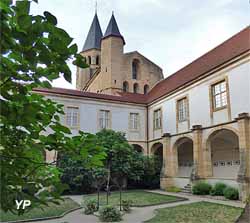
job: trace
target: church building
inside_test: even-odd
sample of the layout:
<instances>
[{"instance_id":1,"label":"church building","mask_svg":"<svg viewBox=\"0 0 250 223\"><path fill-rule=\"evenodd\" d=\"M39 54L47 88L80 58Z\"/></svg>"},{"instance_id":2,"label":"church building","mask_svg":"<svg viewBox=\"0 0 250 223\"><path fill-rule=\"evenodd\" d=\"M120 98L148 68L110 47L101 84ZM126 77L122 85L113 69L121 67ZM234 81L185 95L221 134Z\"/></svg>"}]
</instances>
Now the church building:
<instances>
[{"instance_id":1,"label":"church building","mask_svg":"<svg viewBox=\"0 0 250 223\"><path fill-rule=\"evenodd\" d=\"M61 115L61 121L71 129L73 135L77 134L78 130L95 133L104 128L124 132L128 141L137 150L147 155L157 154L162 158L161 189L172 186L184 188L200 180L205 180L211 184L218 182L223 182L239 189L241 199L244 200L250 193L250 26L247 27L178 71L164 79L162 69L137 51L126 53L124 51L125 39L118 27L113 14L103 35L96 13L95 15L81 53L90 67L83 69L77 68L76 90L60 88L44 89L37 89L33 91L64 105L65 115ZM57 157L53 151L46 154L46 160L52 160Z\"/></svg>"}]
</instances>

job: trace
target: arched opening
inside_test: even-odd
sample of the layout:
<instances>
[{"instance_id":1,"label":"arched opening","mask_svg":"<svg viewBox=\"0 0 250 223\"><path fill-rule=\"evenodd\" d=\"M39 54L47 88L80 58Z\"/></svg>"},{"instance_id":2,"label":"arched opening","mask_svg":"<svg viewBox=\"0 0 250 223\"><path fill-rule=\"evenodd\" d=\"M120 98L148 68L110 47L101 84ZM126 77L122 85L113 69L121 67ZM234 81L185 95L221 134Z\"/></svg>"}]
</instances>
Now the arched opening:
<instances>
[{"instance_id":1,"label":"arched opening","mask_svg":"<svg viewBox=\"0 0 250 223\"><path fill-rule=\"evenodd\" d=\"M140 153L143 153L143 147L137 144L134 144L132 145L135 150Z\"/></svg>"},{"instance_id":2,"label":"arched opening","mask_svg":"<svg viewBox=\"0 0 250 223\"><path fill-rule=\"evenodd\" d=\"M145 84L147 85L144 85L144 94L147 94L149 90L149 85Z\"/></svg>"},{"instance_id":3,"label":"arched opening","mask_svg":"<svg viewBox=\"0 0 250 223\"><path fill-rule=\"evenodd\" d=\"M99 65L99 56L97 54L96 59L96 65Z\"/></svg>"},{"instance_id":4,"label":"arched opening","mask_svg":"<svg viewBox=\"0 0 250 223\"><path fill-rule=\"evenodd\" d=\"M163 165L163 144L161 143L155 143L151 148L151 154L154 155L155 160L156 172L156 177L157 181L156 183L159 188L160 186L160 176L162 171Z\"/></svg>"},{"instance_id":5,"label":"arched opening","mask_svg":"<svg viewBox=\"0 0 250 223\"><path fill-rule=\"evenodd\" d=\"M139 64L139 60L135 59L134 59L132 63L132 79L133 79L137 80L138 78Z\"/></svg>"},{"instance_id":6,"label":"arched opening","mask_svg":"<svg viewBox=\"0 0 250 223\"><path fill-rule=\"evenodd\" d=\"M124 81L123 84L123 92L128 92L129 90L129 85L127 81Z\"/></svg>"},{"instance_id":7,"label":"arched opening","mask_svg":"<svg viewBox=\"0 0 250 223\"><path fill-rule=\"evenodd\" d=\"M88 56L88 62L90 66L91 64L91 56Z\"/></svg>"},{"instance_id":8,"label":"arched opening","mask_svg":"<svg viewBox=\"0 0 250 223\"><path fill-rule=\"evenodd\" d=\"M216 178L220 178L237 179L237 177L240 165L239 146L239 140L237 134L235 133L231 130L226 129L222 129L212 133L209 137L207 143L211 156L211 164L212 176Z\"/></svg>"},{"instance_id":9,"label":"arched opening","mask_svg":"<svg viewBox=\"0 0 250 223\"><path fill-rule=\"evenodd\" d=\"M133 91L134 93L138 93L139 91L139 87L138 83L135 83L133 86Z\"/></svg>"},{"instance_id":10,"label":"arched opening","mask_svg":"<svg viewBox=\"0 0 250 223\"><path fill-rule=\"evenodd\" d=\"M188 179L191 175L193 167L193 140L187 137L183 137L176 141L178 142L175 143L175 147L177 166L176 164L177 170L177 176L180 177L188 177Z\"/></svg>"}]
</instances>

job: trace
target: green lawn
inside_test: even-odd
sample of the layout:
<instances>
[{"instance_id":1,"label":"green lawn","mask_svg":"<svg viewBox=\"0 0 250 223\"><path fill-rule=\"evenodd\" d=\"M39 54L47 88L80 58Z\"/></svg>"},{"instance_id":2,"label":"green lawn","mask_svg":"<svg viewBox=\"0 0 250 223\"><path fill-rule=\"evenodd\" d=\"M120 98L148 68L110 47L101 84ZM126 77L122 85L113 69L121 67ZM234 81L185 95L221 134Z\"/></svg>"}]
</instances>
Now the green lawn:
<instances>
[{"instance_id":1,"label":"green lawn","mask_svg":"<svg viewBox=\"0 0 250 223\"><path fill-rule=\"evenodd\" d=\"M49 206L43 206L43 211L40 206L40 208L35 208L21 216L15 215L11 213L4 213L4 212L0 210L0 218L1 222L19 220L25 220L37 218L43 218L48 217L59 216L63 214L63 213L67 211L75 208L80 207L80 205L76 203L76 202L69 198L67 198L63 200L65 201L60 201L60 205L55 205L57 204L50 203Z\"/></svg>"},{"instance_id":2,"label":"green lawn","mask_svg":"<svg viewBox=\"0 0 250 223\"><path fill-rule=\"evenodd\" d=\"M207 202L199 202L191 204L183 205L168 208L158 209L155 217L145 222L147 223L234 223L237 218L241 213L244 209L224 205L211 203Z\"/></svg>"},{"instance_id":3,"label":"green lawn","mask_svg":"<svg viewBox=\"0 0 250 223\"><path fill-rule=\"evenodd\" d=\"M141 207L150 205L154 205L172 202L182 200L184 199L178 197L153 193L140 190L140 191L133 190L131 191L123 191L122 194L122 200L130 200L134 201L132 206ZM111 194L109 197L109 204L115 205L119 205L120 197L119 192L111 192ZM106 193L101 193L100 196L100 205L105 205L106 203ZM92 199L96 199L97 201L97 194L93 194L89 195L84 195L83 198L85 200Z\"/></svg>"}]
</instances>

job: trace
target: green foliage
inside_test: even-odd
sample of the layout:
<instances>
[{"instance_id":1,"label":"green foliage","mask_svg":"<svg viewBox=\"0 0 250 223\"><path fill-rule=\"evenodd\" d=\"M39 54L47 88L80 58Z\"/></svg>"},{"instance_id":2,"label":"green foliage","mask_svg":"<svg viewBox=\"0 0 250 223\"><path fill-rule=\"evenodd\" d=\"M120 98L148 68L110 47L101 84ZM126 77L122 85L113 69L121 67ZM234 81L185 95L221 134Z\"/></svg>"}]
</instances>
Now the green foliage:
<instances>
[{"instance_id":1,"label":"green foliage","mask_svg":"<svg viewBox=\"0 0 250 223\"><path fill-rule=\"evenodd\" d=\"M120 212L116 207L109 205L102 207L99 212L99 219L104 222L117 222L122 220L122 217Z\"/></svg>"},{"instance_id":2,"label":"green foliage","mask_svg":"<svg viewBox=\"0 0 250 223\"><path fill-rule=\"evenodd\" d=\"M225 198L232 200L238 200L239 198L239 193L237 189L233 187L229 186L228 186L224 189L224 193L223 191Z\"/></svg>"},{"instance_id":3,"label":"green foliage","mask_svg":"<svg viewBox=\"0 0 250 223\"><path fill-rule=\"evenodd\" d=\"M199 182L192 186L192 193L198 195L208 195L210 192L212 188L212 186L206 182L202 181Z\"/></svg>"},{"instance_id":4,"label":"green foliage","mask_svg":"<svg viewBox=\"0 0 250 223\"><path fill-rule=\"evenodd\" d=\"M131 200L122 200L122 207L123 211L128 212L132 211L131 210L131 207L133 203L133 201Z\"/></svg>"},{"instance_id":5,"label":"green foliage","mask_svg":"<svg viewBox=\"0 0 250 223\"><path fill-rule=\"evenodd\" d=\"M181 189L177 187L173 186L171 187L166 188L167 193L168 192L172 192L177 193L181 192Z\"/></svg>"},{"instance_id":6,"label":"green foliage","mask_svg":"<svg viewBox=\"0 0 250 223\"><path fill-rule=\"evenodd\" d=\"M92 200L86 200L83 205L84 207L84 213L87 215L93 214L94 212L98 211L98 205L96 200L94 199L90 199Z\"/></svg>"},{"instance_id":7,"label":"green foliage","mask_svg":"<svg viewBox=\"0 0 250 223\"><path fill-rule=\"evenodd\" d=\"M227 187L226 184L222 183L223 182L220 182L216 183L212 189L211 188L210 195L215 196L223 196L224 194L223 192L226 187Z\"/></svg>"},{"instance_id":8,"label":"green foliage","mask_svg":"<svg viewBox=\"0 0 250 223\"><path fill-rule=\"evenodd\" d=\"M101 151L101 147L94 144L93 143L95 137L91 134L87 135L80 132L78 136L71 138L69 129L60 124L60 117L64 115L63 106L34 93L33 89L41 87L51 87L51 81L62 75L67 81L71 81L71 72L67 64L68 60L73 60L76 65L83 67L87 67L83 59L77 52L77 46L72 43L72 38L62 29L57 26L57 19L50 13L45 11L43 15L30 15L29 12L31 1L16 1L16 5L12 5L12 1L4 0L0 2L1 18L1 24L0 89L1 93L0 128L1 133L0 140L1 182L0 186L1 202L1 206L4 211L16 211L15 199L27 199L31 200L32 208L45 203L49 199L60 199L59 195L65 188L60 181L60 173L53 163L44 163L44 156L45 150L51 151L53 150L71 155L75 160L85 159L89 166L94 165L101 164L100 160L104 155ZM43 133L47 130L50 132L46 137ZM23 213L23 209L19 209L19 214Z\"/></svg>"}]
</instances>

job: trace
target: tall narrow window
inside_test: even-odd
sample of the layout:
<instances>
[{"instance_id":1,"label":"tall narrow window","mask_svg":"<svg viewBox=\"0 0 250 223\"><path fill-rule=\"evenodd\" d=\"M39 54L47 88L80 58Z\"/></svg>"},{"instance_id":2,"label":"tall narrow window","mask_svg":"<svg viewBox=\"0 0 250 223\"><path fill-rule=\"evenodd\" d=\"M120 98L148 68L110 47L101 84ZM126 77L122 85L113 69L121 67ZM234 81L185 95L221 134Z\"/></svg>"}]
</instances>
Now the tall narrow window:
<instances>
[{"instance_id":1,"label":"tall narrow window","mask_svg":"<svg viewBox=\"0 0 250 223\"><path fill-rule=\"evenodd\" d=\"M90 66L91 64L91 56L88 56L88 62Z\"/></svg>"},{"instance_id":2,"label":"tall narrow window","mask_svg":"<svg viewBox=\"0 0 250 223\"><path fill-rule=\"evenodd\" d=\"M99 56L97 54L96 59L96 65L99 65Z\"/></svg>"},{"instance_id":3,"label":"tall narrow window","mask_svg":"<svg viewBox=\"0 0 250 223\"><path fill-rule=\"evenodd\" d=\"M154 124L153 122L154 129L160 129L161 127L162 117L161 116L162 112L161 114L161 109L158 109L154 111L154 115L153 120Z\"/></svg>"},{"instance_id":4,"label":"tall narrow window","mask_svg":"<svg viewBox=\"0 0 250 223\"><path fill-rule=\"evenodd\" d=\"M101 129L105 129L110 127L110 111L106 110L100 110L99 122L99 126Z\"/></svg>"},{"instance_id":5,"label":"tall narrow window","mask_svg":"<svg viewBox=\"0 0 250 223\"><path fill-rule=\"evenodd\" d=\"M188 103L187 105L188 101L186 97L184 98L183 98L177 101L177 105L178 119L179 122L186 121L188 118Z\"/></svg>"},{"instance_id":6,"label":"tall narrow window","mask_svg":"<svg viewBox=\"0 0 250 223\"><path fill-rule=\"evenodd\" d=\"M79 125L79 108L77 107L67 107L66 110L66 125L70 127L78 127Z\"/></svg>"},{"instance_id":7,"label":"tall narrow window","mask_svg":"<svg viewBox=\"0 0 250 223\"><path fill-rule=\"evenodd\" d=\"M138 61L137 60L133 60L132 65L132 79L135 79L135 81L138 77Z\"/></svg>"},{"instance_id":8,"label":"tall narrow window","mask_svg":"<svg viewBox=\"0 0 250 223\"><path fill-rule=\"evenodd\" d=\"M133 86L133 91L134 93L138 93L139 91L139 86L136 82Z\"/></svg>"},{"instance_id":9,"label":"tall narrow window","mask_svg":"<svg viewBox=\"0 0 250 223\"><path fill-rule=\"evenodd\" d=\"M123 83L123 92L128 92L129 90L129 86L127 81L126 81L124 82Z\"/></svg>"},{"instance_id":10,"label":"tall narrow window","mask_svg":"<svg viewBox=\"0 0 250 223\"><path fill-rule=\"evenodd\" d=\"M227 94L226 85L226 81L222 81L212 86L213 105L214 110L215 109L219 109L224 107L227 106Z\"/></svg>"},{"instance_id":11,"label":"tall narrow window","mask_svg":"<svg viewBox=\"0 0 250 223\"><path fill-rule=\"evenodd\" d=\"M130 129L133 130L138 130L139 128L139 114L137 113L130 113L130 121L129 119Z\"/></svg>"},{"instance_id":12,"label":"tall narrow window","mask_svg":"<svg viewBox=\"0 0 250 223\"><path fill-rule=\"evenodd\" d=\"M144 94L147 94L149 90L149 86L146 84L144 87Z\"/></svg>"}]
</instances>

